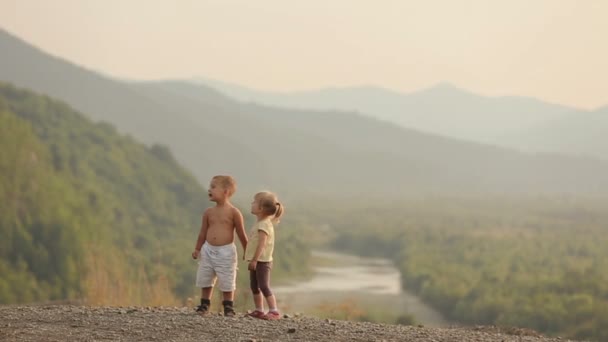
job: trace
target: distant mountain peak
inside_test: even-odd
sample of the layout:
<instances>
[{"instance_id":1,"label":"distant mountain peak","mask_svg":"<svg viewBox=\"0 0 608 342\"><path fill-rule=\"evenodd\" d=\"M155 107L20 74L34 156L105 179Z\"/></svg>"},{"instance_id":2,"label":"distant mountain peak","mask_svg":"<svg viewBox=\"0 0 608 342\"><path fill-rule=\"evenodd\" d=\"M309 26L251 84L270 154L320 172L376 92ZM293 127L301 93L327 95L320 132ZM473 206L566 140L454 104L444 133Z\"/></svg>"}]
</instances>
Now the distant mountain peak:
<instances>
[{"instance_id":1,"label":"distant mountain peak","mask_svg":"<svg viewBox=\"0 0 608 342\"><path fill-rule=\"evenodd\" d=\"M445 95L449 94L456 95L480 96L467 89L460 87L453 83L447 81L443 81L436 84L426 88L424 88L418 91L413 92L413 94L417 93L422 94L426 93L434 95Z\"/></svg>"}]
</instances>

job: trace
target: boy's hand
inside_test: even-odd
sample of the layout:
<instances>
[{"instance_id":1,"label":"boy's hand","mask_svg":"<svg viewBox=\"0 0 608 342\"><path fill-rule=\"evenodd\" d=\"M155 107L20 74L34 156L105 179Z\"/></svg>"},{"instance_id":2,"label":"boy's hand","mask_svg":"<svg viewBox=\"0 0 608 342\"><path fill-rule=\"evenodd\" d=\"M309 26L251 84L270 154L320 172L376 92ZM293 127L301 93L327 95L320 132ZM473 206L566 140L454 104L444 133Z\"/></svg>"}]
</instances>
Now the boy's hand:
<instances>
[{"instance_id":1,"label":"boy's hand","mask_svg":"<svg viewBox=\"0 0 608 342\"><path fill-rule=\"evenodd\" d=\"M200 251L196 250L195 249L192 253L192 257L193 259L197 259L200 253Z\"/></svg>"},{"instance_id":2,"label":"boy's hand","mask_svg":"<svg viewBox=\"0 0 608 342\"><path fill-rule=\"evenodd\" d=\"M257 261L254 260L250 261L250 262L248 266L248 270L253 271L255 271L257 267Z\"/></svg>"}]
</instances>

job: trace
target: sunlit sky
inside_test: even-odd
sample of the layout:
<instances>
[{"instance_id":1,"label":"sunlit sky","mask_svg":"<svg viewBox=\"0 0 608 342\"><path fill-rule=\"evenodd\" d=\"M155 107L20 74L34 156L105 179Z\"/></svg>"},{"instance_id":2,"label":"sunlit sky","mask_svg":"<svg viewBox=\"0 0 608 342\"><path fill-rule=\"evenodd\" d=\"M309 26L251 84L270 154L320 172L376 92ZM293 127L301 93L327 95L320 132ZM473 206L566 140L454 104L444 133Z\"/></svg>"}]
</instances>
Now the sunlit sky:
<instances>
[{"instance_id":1,"label":"sunlit sky","mask_svg":"<svg viewBox=\"0 0 608 342\"><path fill-rule=\"evenodd\" d=\"M418 0L414 1L354 0L285 0L241 1L219 0L0 0L0 27L51 53L92 69L121 78L150 79L205 77L243 85L262 90L282 91L305 90L334 86L376 85L404 92L414 91L442 82L449 82L483 95L519 95L536 97L548 101L590 109L608 104L608 0Z\"/></svg>"}]
</instances>

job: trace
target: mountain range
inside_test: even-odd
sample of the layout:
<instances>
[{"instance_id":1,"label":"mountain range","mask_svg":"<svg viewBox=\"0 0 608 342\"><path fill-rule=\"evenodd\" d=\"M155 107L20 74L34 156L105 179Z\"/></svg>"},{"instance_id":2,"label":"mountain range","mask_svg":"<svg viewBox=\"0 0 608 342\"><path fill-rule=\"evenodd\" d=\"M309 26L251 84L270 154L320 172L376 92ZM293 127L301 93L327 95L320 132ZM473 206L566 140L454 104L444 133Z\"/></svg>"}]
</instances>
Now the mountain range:
<instances>
[{"instance_id":1,"label":"mountain range","mask_svg":"<svg viewBox=\"0 0 608 342\"><path fill-rule=\"evenodd\" d=\"M148 144L164 144L170 148L179 162L187 168L205 185L213 174L230 173L238 179L240 188L247 191L269 188L290 196L304 194L337 195L400 196L423 193L518 193L522 194L563 193L608 194L608 162L594 158L542 153L525 153L512 149L424 132L419 129L406 128L383 118L373 117L355 111L298 109L245 102L230 97L211 87L190 81L135 82L114 79L45 53L5 31L0 30L0 80L60 99L96 121L106 121L116 126L120 131ZM542 117L556 120L562 117L557 106L556 113ZM453 91L450 86L438 89Z\"/></svg>"},{"instance_id":2,"label":"mountain range","mask_svg":"<svg viewBox=\"0 0 608 342\"><path fill-rule=\"evenodd\" d=\"M491 97L478 95L449 83L444 83L412 93L402 93L380 87L368 86L336 88L291 92L272 92L255 90L242 86L205 78L196 78L188 81L210 86L229 96L244 102L252 102L266 105L313 110L332 110L355 111L365 115L395 123L401 126L439 135L533 152L548 152L590 156L608 159L608 111L608 106L590 111L544 102L534 98L513 96Z\"/></svg>"}]
</instances>

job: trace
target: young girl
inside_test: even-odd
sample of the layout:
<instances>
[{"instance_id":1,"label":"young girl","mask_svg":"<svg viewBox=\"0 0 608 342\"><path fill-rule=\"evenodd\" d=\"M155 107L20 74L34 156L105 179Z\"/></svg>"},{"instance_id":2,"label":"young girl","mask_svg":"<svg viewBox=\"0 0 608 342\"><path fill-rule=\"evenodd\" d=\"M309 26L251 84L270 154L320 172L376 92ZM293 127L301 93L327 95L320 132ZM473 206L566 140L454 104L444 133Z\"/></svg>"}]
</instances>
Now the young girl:
<instances>
[{"instance_id":1,"label":"young girl","mask_svg":"<svg viewBox=\"0 0 608 342\"><path fill-rule=\"evenodd\" d=\"M254 196L254 200L251 205L251 213L257 217L257 221L253 226L249 234L249 240L245 255L246 260L249 261L250 280L250 284L253 295L255 310L247 315L255 318L259 318L269 320L276 320L280 319L280 314L277 308L276 299L270 288L270 275L272 266L275 237L273 224L277 224L284 211L283 206L279 203L276 194L269 192L259 192ZM263 297L265 297L269 308L268 313L264 314L264 308Z\"/></svg>"}]
</instances>

